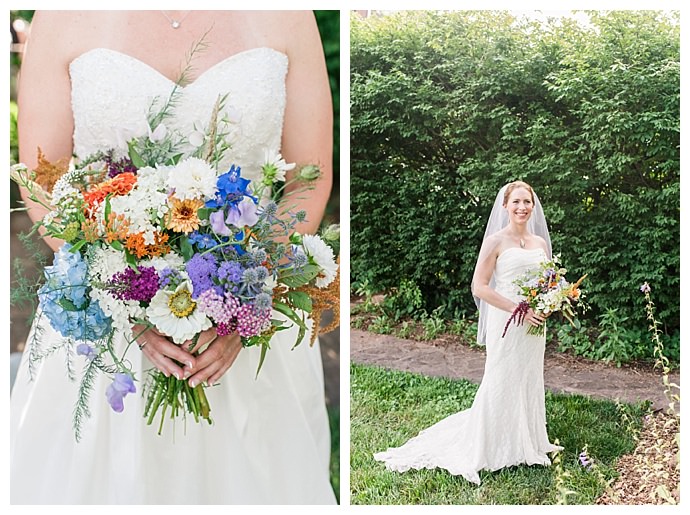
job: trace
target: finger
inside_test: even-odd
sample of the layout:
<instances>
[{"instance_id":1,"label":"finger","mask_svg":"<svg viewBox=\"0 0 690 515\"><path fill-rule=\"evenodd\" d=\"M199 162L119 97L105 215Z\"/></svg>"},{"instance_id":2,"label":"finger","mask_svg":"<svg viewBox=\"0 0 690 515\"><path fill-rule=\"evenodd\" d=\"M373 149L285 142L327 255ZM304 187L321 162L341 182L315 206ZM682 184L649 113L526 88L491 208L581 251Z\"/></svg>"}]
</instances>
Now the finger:
<instances>
[{"instance_id":1,"label":"finger","mask_svg":"<svg viewBox=\"0 0 690 515\"><path fill-rule=\"evenodd\" d=\"M205 347L207 347L212 343L213 343L218 336L215 329L211 329L206 331L202 332L197 340L196 344L193 343L193 340L187 340L184 345L184 348L189 350L190 353L199 353L204 351Z\"/></svg>"},{"instance_id":2,"label":"finger","mask_svg":"<svg viewBox=\"0 0 690 515\"><path fill-rule=\"evenodd\" d=\"M197 358L197 370L195 374L189 378L190 386L195 386L202 382L210 383L219 379L230 367L234 362L241 349L241 345L238 338L233 337L216 341L204 352Z\"/></svg>"},{"instance_id":3,"label":"finger","mask_svg":"<svg viewBox=\"0 0 690 515\"><path fill-rule=\"evenodd\" d=\"M185 374L183 368L175 363L172 359L176 359L182 363L186 363L191 369L195 364L195 358L172 343L162 336L152 333L147 338L147 344L141 349L152 363L167 376L173 375L179 379L183 378Z\"/></svg>"},{"instance_id":4,"label":"finger","mask_svg":"<svg viewBox=\"0 0 690 515\"><path fill-rule=\"evenodd\" d=\"M229 360L226 360L222 365L219 370L210 376L207 380L207 384L214 384L219 381L222 376L227 372L234 363L238 356L241 350L241 346L233 350Z\"/></svg>"}]
</instances>

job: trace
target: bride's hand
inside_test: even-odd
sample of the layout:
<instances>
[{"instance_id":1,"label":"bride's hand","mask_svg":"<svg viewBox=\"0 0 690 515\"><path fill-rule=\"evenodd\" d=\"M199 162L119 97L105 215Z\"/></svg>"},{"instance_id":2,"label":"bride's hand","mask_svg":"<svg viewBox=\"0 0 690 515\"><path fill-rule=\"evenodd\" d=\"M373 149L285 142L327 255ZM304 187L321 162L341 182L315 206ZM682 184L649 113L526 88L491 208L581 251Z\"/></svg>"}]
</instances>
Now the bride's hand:
<instances>
[{"instance_id":1,"label":"bride's hand","mask_svg":"<svg viewBox=\"0 0 690 515\"><path fill-rule=\"evenodd\" d=\"M526 321L533 326L538 327L542 325L546 321L546 317L537 313L531 308L527 312L525 316L525 321Z\"/></svg>"},{"instance_id":2,"label":"bride's hand","mask_svg":"<svg viewBox=\"0 0 690 515\"><path fill-rule=\"evenodd\" d=\"M224 336L218 336L214 327L201 333L197 345L195 349L199 349L208 344L207 348L196 356L196 362L193 369L189 368L185 365L185 374L189 373L189 383L192 388L203 382L210 385L218 381L234 362L242 348L241 340L238 333Z\"/></svg>"},{"instance_id":3,"label":"bride's hand","mask_svg":"<svg viewBox=\"0 0 690 515\"><path fill-rule=\"evenodd\" d=\"M136 341L142 351L156 368L162 372L166 377L172 375L179 379L183 379L186 370L192 370L197 367L197 358L187 351L187 347L174 344L163 335L153 328L147 328L141 325L135 325L133 328L133 334L138 335ZM177 365L173 360L186 364L184 369Z\"/></svg>"}]
</instances>

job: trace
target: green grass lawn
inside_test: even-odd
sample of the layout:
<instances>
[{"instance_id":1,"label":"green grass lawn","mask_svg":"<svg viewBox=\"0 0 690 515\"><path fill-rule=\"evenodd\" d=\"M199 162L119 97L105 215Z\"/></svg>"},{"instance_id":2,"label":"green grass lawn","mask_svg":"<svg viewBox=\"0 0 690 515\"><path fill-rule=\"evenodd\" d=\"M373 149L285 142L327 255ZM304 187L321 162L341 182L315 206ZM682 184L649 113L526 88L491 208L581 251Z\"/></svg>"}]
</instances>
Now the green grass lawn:
<instances>
[{"instance_id":1,"label":"green grass lawn","mask_svg":"<svg viewBox=\"0 0 690 515\"><path fill-rule=\"evenodd\" d=\"M329 407L328 412L331 435L331 448L330 471L330 478L333 489L338 500L340 500L340 445L340 435L339 431L340 427L340 418L339 407Z\"/></svg>"},{"instance_id":2,"label":"green grass lawn","mask_svg":"<svg viewBox=\"0 0 690 515\"><path fill-rule=\"evenodd\" d=\"M520 466L493 472L480 472L482 484L478 486L443 470L412 470L402 474L388 471L383 464L374 460L372 454L402 444L421 430L451 414L470 407L478 386L465 380L451 380L352 364L351 369L351 505L397 504L554 504L558 501L554 467ZM593 504L604 488L603 482L596 475L580 466L578 456L585 445L606 480L615 477L615 459L626 453L632 452L635 446L633 432L641 426L641 417L645 411L642 405L617 405L613 402L596 400L576 395L559 395L546 392L547 422L550 440L558 440L565 449L561 455L565 486L574 492L566 498L570 504Z\"/></svg>"}]
</instances>

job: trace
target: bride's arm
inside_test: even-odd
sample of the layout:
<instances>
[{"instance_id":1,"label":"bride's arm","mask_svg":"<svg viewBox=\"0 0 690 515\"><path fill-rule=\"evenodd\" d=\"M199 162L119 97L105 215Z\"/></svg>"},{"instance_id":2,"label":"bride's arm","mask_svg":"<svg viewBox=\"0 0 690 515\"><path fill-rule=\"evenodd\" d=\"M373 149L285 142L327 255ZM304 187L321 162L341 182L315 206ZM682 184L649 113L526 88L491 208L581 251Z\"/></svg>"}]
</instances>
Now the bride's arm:
<instances>
[{"instance_id":1,"label":"bride's arm","mask_svg":"<svg viewBox=\"0 0 690 515\"><path fill-rule=\"evenodd\" d=\"M490 251L480 253L481 258L478 261L473 278L472 285L472 291L474 295L491 305L507 312L511 312L516 308L517 304L509 299L498 293L495 289L490 286L490 281L494 271L497 258L499 254L500 245L496 244Z\"/></svg>"},{"instance_id":2,"label":"bride's arm","mask_svg":"<svg viewBox=\"0 0 690 515\"><path fill-rule=\"evenodd\" d=\"M297 210L305 210L307 214L306 221L297 227L298 232L305 234L317 232L330 194L332 183L333 111L329 82L321 40L313 13L309 11L286 12L282 17L285 24L281 30L292 36L285 47L289 58L289 69L286 81L286 105L282 144L282 153L287 162L293 162L298 165L296 169L288 173L288 180L300 165L315 164L320 167L323 176L315 183L315 189L293 195L286 201L289 206L295 205ZM293 184L286 188L287 193L301 186Z\"/></svg>"},{"instance_id":3,"label":"bride's arm","mask_svg":"<svg viewBox=\"0 0 690 515\"><path fill-rule=\"evenodd\" d=\"M38 11L33 19L30 36L23 56L21 70L18 81L18 117L19 159L30 169L37 167L37 150L39 146L46 158L51 162L70 158L72 154L72 144L73 122L71 108L70 83L68 69L67 44L65 40L75 36L68 28L70 13L56 11ZM39 204L29 200L27 190L20 188L22 197L29 209L28 214L33 222L43 218L47 210ZM54 238L45 238L46 243L55 251L64 243Z\"/></svg>"}]
</instances>

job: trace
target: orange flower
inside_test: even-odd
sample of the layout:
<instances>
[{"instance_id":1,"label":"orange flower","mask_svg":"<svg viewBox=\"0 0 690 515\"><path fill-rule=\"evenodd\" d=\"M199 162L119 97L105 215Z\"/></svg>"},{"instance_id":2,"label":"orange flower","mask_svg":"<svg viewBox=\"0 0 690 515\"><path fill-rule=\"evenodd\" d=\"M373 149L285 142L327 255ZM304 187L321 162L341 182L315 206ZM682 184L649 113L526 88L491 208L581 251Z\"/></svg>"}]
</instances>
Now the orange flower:
<instances>
[{"instance_id":1,"label":"orange flower","mask_svg":"<svg viewBox=\"0 0 690 515\"><path fill-rule=\"evenodd\" d=\"M181 232L187 234L199 228L200 220L196 212L204 205L202 201L198 199L192 199L180 200L172 197L171 202L171 210L168 215L168 220L167 222L168 228L176 232Z\"/></svg>"},{"instance_id":2,"label":"orange flower","mask_svg":"<svg viewBox=\"0 0 690 515\"><path fill-rule=\"evenodd\" d=\"M52 163L47 160L40 147L37 147L37 166L34 171L34 181L40 185L46 191L51 192L55 183L69 168L69 158L64 158Z\"/></svg>"},{"instance_id":3,"label":"orange flower","mask_svg":"<svg viewBox=\"0 0 690 515\"><path fill-rule=\"evenodd\" d=\"M107 244L117 240L123 241L127 238L128 234L129 223L123 214L117 215L111 212L105 227L105 237Z\"/></svg>"},{"instance_id":4,"label":"orange flower","mask_svg":"<svg viewBox=\"0 0 690 515\"><path fill-rule=\"evenodd\" d=\"M168 238L168 234L156 233L155 236L155 240L154 244L146 244L144 240L143 233L134 233L127 236L125 243L126 249L140 259L147 256L154 257L160 256L169 252L170 248L167 244Z\"/></svg>"},{"instance_id":5,"label":"orange flower","mask_svg":"<svg viewBox=\"0 0 690 515\"><path fill-rule=\"evenodd\" d=\"M92 243L98 239L99 235L98 228L98 224L95 220L91 219L87 219L81 223L81 229L84 234L84 238L87 242Z\"/></svg>"},{"instance_id":6,"label":"orange flower","mask_svg":"<svg viewBox=\"0 0 690 515\"><path fill-rule=\"evenodd\" d=\"M136 183L137 178L132 172L124 172L105 182L98 184L88 191L83 194L85 200L91 209L95 208L99 204L110 194L115 195L125 195L130 192L133 187Z\"/></svg>"}]
</instances>

